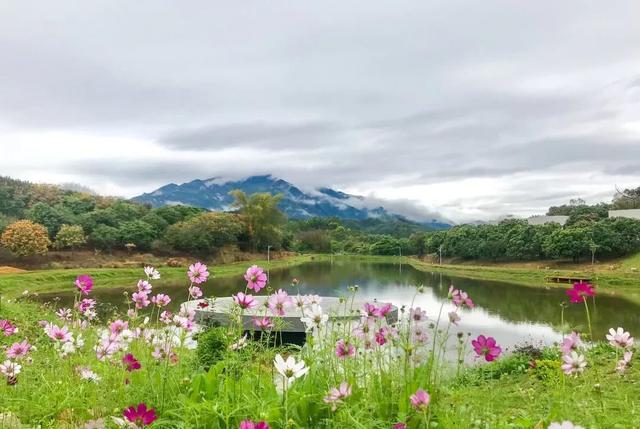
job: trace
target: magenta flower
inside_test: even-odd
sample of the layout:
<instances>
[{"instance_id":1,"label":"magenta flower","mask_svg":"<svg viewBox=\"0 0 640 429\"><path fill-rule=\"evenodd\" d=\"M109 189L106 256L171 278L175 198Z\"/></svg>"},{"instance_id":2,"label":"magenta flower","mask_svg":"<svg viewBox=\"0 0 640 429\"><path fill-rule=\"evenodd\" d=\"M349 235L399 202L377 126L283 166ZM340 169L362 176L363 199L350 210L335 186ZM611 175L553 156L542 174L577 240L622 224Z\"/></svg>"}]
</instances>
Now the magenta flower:
<instances>
[{"instance_id":1,"label":"magenta flower","mask_svg":"<svg viewBox=\"0 0 640 429\"><path fill-rule=\"evenodd\" d=\"M65 342L69 342L72 338L72 334L68 330L67 326L59 327L56 325L48 324L45 328L45 333L52 339L56 341Z\"/></svg>"},{"instance_id":2,"label":"magenta flower","mask_svg":"<svg viewBox=\"0 0 640 429\"><path fill-rule=\"evenodd\" d=\"M363 304L363 310L362 312L364 316L372 318L377 318L378 316L378 307L373 304L367 302Z\"/></svg>"},{"instance_id":3,"label":"magenta flower","mask_svg":"<svg viewBox=\"0 0 640 429\"><path fill-rule=\"evenodd\" d=\"M151 293L152 289L152 285L146 280L139 280L137 284L138 292L142 292L146 294L147 294Z\"/></svg>"},{"instance_id":4,"label":"magenta flower","mask_svg":"<svg viewBox=\"0 0 640 429\"><path fill-rule=\"evenodd\" d=\"M410 396L411 405L413 406L416 411L422 411L429 405L430 401L430 396L427 392L422 389L418 389L414 394Z\"/></svg>"},{"instance_id":5,"label":"magenta flower","mask_svg":"<svg viewBox=\"0 0 640 429\"><path fill-rule=\"evenodd\" d=\"M265 422L263 421L258 422L254 422L250 420L245 420L240 423L239 429L270 429L269 425Z\"/></svg>"},{"instance_id":6,"label":"magenta flower","mask_svg":"<svg viewBox=\"0 0 640 429\"><path fill-rule=\"evenodd\" d=\"M262 330L266 330L271 329L275 326L272 320L268 317L254 317L253 322L254 326Z\"/></svg>"},{"instance_id":7,"label":"magenta flower","mask_svg":"<svg viewBox=\"0 0 640 429\"><path fill-rule=\"evenodd\" d=\"M378 308L377 312L377 316L380 318L384 318L391 311L393 307L391 303L384 303Z\"/></svg>"},{"instance_id":8,"label":"magenta flower","mask_svg":"<svg viewBox=\"0 0 640 429\"><path fill-rule=\"evenodd\" d=\"M171 302L171 298L168 295L164 294L158 294L151 298L151 302L153 303L160 308L165 306L169 304Z\"/></svg>"},{"instance_id":9,"label":"magenta flower","mask_svg":"<svg viewBox=\"0 0 640 429\"><path fill-rule=\"evenodd\" d=\"M157 419L155 409L147 409L146 404L140 403L137 407L131 406L123 411L123 415L128 421L140 427L150 425Z\"/></svg>"},{"instance_id":10,"label":"magenta flower","mask_svg":"<svg viewBox=\"0 0 640 429\"><path fill-rule=\"evenodd\" d=\"M189 266L188 275L191 282L196 284L200 284L206 281L210 275L207 270L207 266L199 262L197 262Z\"/></svg>"},{"instance_id":11,"label":"magenta flower","mask_svg":"<svg viewBox=\"0 0 640 429\"><path fill-rule=\"evenodd\" d=\"M247 288L254 290L256 293L266 286L267 280L267 276L264 272L262 268L258 267L257 265L253 265L247 269L244 277L247 282Z\"/></svg>"},{"instance_id":12,"label":"magenta flower","mask_svg":"<svg viewBox=\"0 0 640 429\"><path fill-rule=\"evenodd\" d=\"M399 422L400 423L395 423L392 428L395 429L407 429L407 427L405 423Z\"/></svg>"},{"instance_id":13,"label":"magenta flower","mask_svg":"<svg viewBox=\"0 0 640 429\"><path fill-rule=\"evenodd\" d=\"M488 338L483 335L479 335L476 340L472 340L472 345L474 348L475 353L479 356L484 356L485 360L489 362L493 361L500 355L502 351L501 347L497 345L495 339L492 337L488 337Z\"/></svg>"},{"instance_id":14,"label":"magenta flower","mask_svg":"<svg viewBox=\"0 0 640 429\"><path fill-rule=\"evenodd\" d=\"M585 297L594 296L595 294L595 289L591 284L583 282L573 284L572 289L567 290L566 293L570 298L570 302L575 303L580 303L587 299Z\"/></svg>"},{"instance_id":15,"label":"magenta flower","mask_svg":"<svg viewBox=\"0 0 640 429\"><path fill-rule=\"evenodd\" d=\"M251 309L256 307L259 305L252 295L247 295L241 292L240 292L233 296L234 302L238 305L243 309Z\"/></svg>"},{"instance_id":16,"label":"magenta flower","mask_svg":"<svg viewBox=\"0 0 640 429\"><path fill-rule=\"evenodd\" d=\"M143 292L134 292L132 295L132 300L135 304L136 308L141 309L148 306L150 303L149 299L147 294Z\"/></svg>"},{"instance_id":17,"label":"magenta flower","mask_svg":"<svg viewBox=\"0 0 640 429\"><path fill-rule=\"evenodd\" d=\"M81 314L85 314L86 312L95 308L96 304L96 300L94 299L82 299L81 301L76 304L76 308Z\"/></svg>"},{"instance_id":18,"label":"magenta flower","mask_svg":"<svg viewBox=\"0 0 640 429\"><path fill-rule=\"evenodd\" d=\"M17 342L12 345L7 349L6 354L8 358L13 359L21 358L27 355L31 347L27 340L23 340L23 341L19 343Z\"/></svg>"},{"instance_id":19,"label":"magenta flower","mask_svg":"<svg viewBox=\"0 0 640 429\"><path fill-rule=\"evenodd\" d=\"M285 308L289 307L293 305L293 302L285 290L280 289L275 293L268 297L268 306L274 315L281 316L285 316Z\"/></svg>"},{"instance_id":20,"label":"magenta flower","mask_svg":"<svg viewBox=\"0 0 640 429\"><path fill-rule=\"evenodd\" d=\"M82 294L88 295L92 289L94 283L92 278L88 275L83 274L78 276L77 277L74 283L79 290Z\"/></svg>"},{"instance_id":21,"label":"magenta flower","mask_svg":"<svg viewBox=\"0 0 640 429\"><path fill-rule=\"evenodd\" d=\"M563 354L570 354L571 351L575 350L582 344L580 334L576 332L572 332L571 334L564 338L563 342L560 348Z\"/></svg>"},{"instance_id":22,"label":"magenta flower","mask_svg":"<svg viewBox=\"0 0 640 429\"><path fill-rule=\"evenodd\" d=\"M122 361L125 366L126 371L131 372L141 369L141 365L139 361L130 353L125 355L122 359Z\"/></svg>"},{"instance_id":23,"label":"magenta flower","mask_svg":"<svg viewBox=\"0 0 640 429\"><path fill-rule=\"evenodd\" d=\"M190 297L197 299L203 296L203 293L200 287L196 286L192 286L188 289Z\"/></svg>"},{"instance_id":24,"label":"magenta flower","mask_svg":"<svg viewBox=\"0 0 640 429\"><path fill-rule=\"evenodd\" d=\"M338 404L343 402L344 399L350 396L352 392L351 387L346 381L343 381L338 388L335 387L330 389L327 396L324 397L323 401L328 404L331 404L332 412L336 410Z\"/></svg>"},{"instance_id":25,"label":"magenta flower","mask_svg":"<svg viewBox=\"0 0 640 429\"><path fill-rule=\"evenodd\" d=\"M354 345L349 343L342 339L337 341L335 351L336 356L341 359L346 359L347 357L351 357L355 356L356 349Z\"/></svg>"},{"instance_id":26,"label":"magenta flower","mask_svg":"<svg viewBox=\"0 0 640 429\"><path fill-rule=\"evenodd\" d=\"M5 337L6 336L10 336L17 332L17 328L8 320L4 319L0 321L0 331L2 331Z\"/></svg>"},{"instance_id":27,"label":"magenta flower","mask_svg":"<svg viewBox=\"0 0 640 429\"><path fill-rule=\"evenodd\" d=\"M380 328L375 334L375 340L378 345L382 346L391 338L397 338L398 334L397 329L385 325Z\"/></svg>"}]
</instances>

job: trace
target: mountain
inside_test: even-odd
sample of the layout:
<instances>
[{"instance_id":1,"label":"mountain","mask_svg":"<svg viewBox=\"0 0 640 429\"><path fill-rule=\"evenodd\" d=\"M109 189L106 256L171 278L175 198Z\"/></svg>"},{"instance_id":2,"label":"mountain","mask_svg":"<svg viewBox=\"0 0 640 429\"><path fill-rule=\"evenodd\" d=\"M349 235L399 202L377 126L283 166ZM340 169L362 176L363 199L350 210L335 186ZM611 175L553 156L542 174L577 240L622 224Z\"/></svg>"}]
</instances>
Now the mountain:
<instances>
[{"instance_id":1,"label":"mountain","mask_svg":"<svg viewBox=\"0 0 640 429\"><path fill-rule=\"evenodd\" d=\"M366 198L323 187L310 192L305 192L288 182L270 175L250 176L246 179L235 181L226 181L219 178L213 178L205 180L195 180L179 185L172 183L159 188L151 193L147 193L134 197L134 201L150 204L155 207L180 204L194 206L216 211L225 211L230 209L233 199L228 193L238 188L247 194L258 193L283 194L283 198L280 204L280 209L284 211L288 217L295 219L303 219L313 217L337 217L342 219L361 220L376 218L380 219L384 218L406 220L405 216L387 211L384 207L367 207ZM437 219L425 219L417 223L437 229L451 226Z\"/></svg>"}]
</instances>

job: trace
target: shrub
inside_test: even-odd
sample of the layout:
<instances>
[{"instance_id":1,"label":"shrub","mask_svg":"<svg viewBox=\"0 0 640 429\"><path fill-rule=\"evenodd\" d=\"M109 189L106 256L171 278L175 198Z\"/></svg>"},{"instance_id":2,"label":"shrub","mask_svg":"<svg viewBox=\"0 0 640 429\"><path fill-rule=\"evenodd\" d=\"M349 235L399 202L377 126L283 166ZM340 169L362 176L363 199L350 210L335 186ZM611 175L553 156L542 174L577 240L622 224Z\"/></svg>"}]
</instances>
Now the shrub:
<instances>
[{"instance_id":1,"label":"shrub","mask_svg":"<svg viewBox=\"0 0 640 429\"><path fill-rule=\"evenodd\" d=\"M61 249L74 249L79 247L86 243L86 237L83 228L79 225L68 225L66 224L61 227L56 236L55 242L54 244L56 248Z\"/></svg>"},{"instance_id":2,"label":"shrub","mask_svg":"<svg viewBox=\"0 0 640 429\"><path fill-rule=\"evenodd\" d=\"M222 359L227 348L228 344L225 328L220 327L213 327L198 335L198 344L196 352L196 357L198 362L203 368L208 369Z\"/></svg>"},{"instance_id":3,"label":"shrub","mask_svg":"<svg viewBox=\"0 0 640 429\"><path fill-rule=\"evenodd\" d=\"M48 232L44 226L28 220L20 220L8 226L3 233L0 239L0 244L8 249L13 253L19 256L42 255L46 254L51 243L49 239Z\"/></svg>"},{"instance_id":4,"label":"shrub","mask_svg":"<svg viewBox=\"0 0 640 429\"><path fill-rule=\"evenodd\" d=\"M89 238L92 245L97 249L111 252L118 242L118 229L114 227L100 224L101 225L96 226Z\"/></svg>"}]
</instances>

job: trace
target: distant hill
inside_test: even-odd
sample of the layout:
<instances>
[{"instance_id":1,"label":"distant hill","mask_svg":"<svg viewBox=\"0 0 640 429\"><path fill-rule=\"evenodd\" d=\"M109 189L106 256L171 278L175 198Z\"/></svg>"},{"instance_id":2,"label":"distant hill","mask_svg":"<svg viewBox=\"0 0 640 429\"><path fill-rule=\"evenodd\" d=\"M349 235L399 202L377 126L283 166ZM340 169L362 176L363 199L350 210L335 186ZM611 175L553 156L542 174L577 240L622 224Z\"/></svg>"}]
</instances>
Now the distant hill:
<instances>
[{"instance_id":1,"label":"distant hill","mask_svg":"<svg viewBox=\"0 0 640 429\"><path fill-rule=\"evenodd\" d=\"M218 211L230 210L234 198L228 193L236 188L248 194L259 193L282 194L283 198L279 206L291 219L305 219L313 217L334 217L347 220L387 219L408 221L404 216L389 211L382 207L367 207L367 198L348 194L328 188L319 188L311 192L304 192L287 181L268 175L259 175L236 181L227 181L216 178L204 180L195 180L179 185L172 183L159 188L155 191L134 197L134 201L150 204L154 207L182 204ZM452 226L437 219L426 219L415 222L436 230Z\"/></svg>"}]
</instances>

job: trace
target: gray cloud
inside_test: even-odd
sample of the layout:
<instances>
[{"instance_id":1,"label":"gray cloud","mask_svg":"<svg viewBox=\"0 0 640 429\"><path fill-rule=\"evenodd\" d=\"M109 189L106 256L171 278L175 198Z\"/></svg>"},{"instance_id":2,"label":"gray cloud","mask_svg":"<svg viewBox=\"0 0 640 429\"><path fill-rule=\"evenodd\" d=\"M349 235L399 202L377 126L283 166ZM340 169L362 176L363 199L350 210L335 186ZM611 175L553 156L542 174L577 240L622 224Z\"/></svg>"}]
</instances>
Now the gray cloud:
<instances>
[{"instance_id":1,"label":"gray cloud","mask_svg":"<svg viewBox=\"0 0 640 429\"><path fill-rule=\"evenodd\" d=\"M130 195L168 183L215 176L237 178L251 174L271 173L305 187L328 186L391 198L408 213L442 211L451 218L539 212L567 197L599 198L615 185L640 183L640 172L633 162L640 154L639 44L638 3L630 0L605 5L597 0L516 4L502 0L474 3L459 1L337 2L229 2L195 0L187 5L162 0L77 2L64 0L48 3L27 0L0 5L0 152L0 172L30 179L83 183L99 191ZM120 142L116 152L104 153L111 140ZM496 193L473 187L486 182Z\"/></svg>"}]
</instances>

